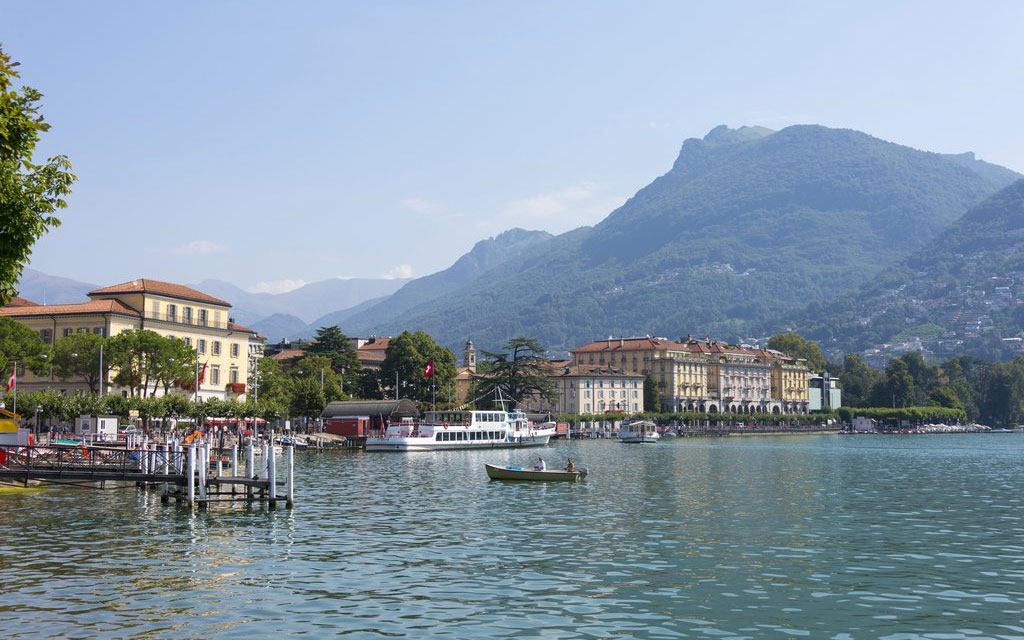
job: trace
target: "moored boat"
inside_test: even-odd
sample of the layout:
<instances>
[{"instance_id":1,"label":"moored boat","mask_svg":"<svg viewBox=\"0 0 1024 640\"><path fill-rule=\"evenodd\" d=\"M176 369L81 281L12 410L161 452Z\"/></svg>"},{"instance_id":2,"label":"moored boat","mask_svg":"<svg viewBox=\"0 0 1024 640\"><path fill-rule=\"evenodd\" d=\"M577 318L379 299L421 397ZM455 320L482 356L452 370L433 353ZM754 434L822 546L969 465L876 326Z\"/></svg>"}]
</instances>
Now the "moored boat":
<instances>
[{"instance_id":1,"label":"moored boat","mask_svg":"<svg viewBox=\"0 0 1024 640\"><path fill-rule=\"evenodd\" d=\"M558 470L545 470L527 469L523 467L485 464L488 477L493 480L551 481L579 481L585 478L587 474L586 468L572 471Z\"/></svg>"},{"instance_id":2,"label":"moored boat","mask_svg":"<svg viewBox=\"0 0 1024 640\"><path fill-rule=\"evenodd\" d=\"M423 422L407 420L389 425L384 435L367 437L365 445L367 451L396 451L400 452L500 448L517 448L543 446L548 444L553 434L553 429L536 427L529 422L522 411L466 411L430 411Z\"/></svg>"},{"instance_id":3,"label":"moored boat","mask_svg":"<svg viewBox=\"0 0 1024 640\"><path fill-rule=\"evenodd\" d=\"M652 420L634 420L621 423L619 434L619 440L624 443L652 443L657 442L660 438L656 425Z\"/></svg>"}]
</instances>

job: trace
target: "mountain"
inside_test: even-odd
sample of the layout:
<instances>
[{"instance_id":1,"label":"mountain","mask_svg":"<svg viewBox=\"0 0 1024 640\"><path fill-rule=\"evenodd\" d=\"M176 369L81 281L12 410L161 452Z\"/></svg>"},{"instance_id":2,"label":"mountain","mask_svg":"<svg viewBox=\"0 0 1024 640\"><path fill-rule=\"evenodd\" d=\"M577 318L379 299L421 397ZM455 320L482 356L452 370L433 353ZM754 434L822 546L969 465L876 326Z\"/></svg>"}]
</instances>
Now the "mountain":
<instances>
[{"instance_id":1,"label":"mountain","mask_svg":"<svg viewBox=\"0 0 1024 640\"><path fill-rule=\"evenodd\" d=\"M965 352L993 359L1020 352L1019 341L1003 339L1019 337L1024 329L1024 180L1019 180L974 207L919 250L889 268L848 295L835 300L814 304L789 320L788 325L801 327L825 346L839 352L870 350L882 361L911 347L941 358Z\"/></svg>"},{"instance_id":2,"label":"mountain","mask_svg":"<svg viewBox=\"0 0 1024 640\"><path fill-rule=\"evenodd\" d=\"M395 293L379 303L346 318L335 317L331 324L335 324L344 319L347 325L356 329L372 327L383 318L392 318L421 304L427 304L443 295L457 290L496 267L521 256L527 251L550 241L554 236L548 232L513 228L493 237L478 241L470 251L460 257L451 267L439 272L410 281Z\"/></svg>"},{"instance_id":3,"label":"mountain","mask_svg":"<svg viewBox=\"0 0 1024 640\"><path fill-rule=\"evenodd\" d=\"M298 339L306 337L311 331L308 325L300 319L293 315L276 313L256 321L247 326L267 338L268 343L275 343L284 340Z\"/></svg>"},{"instance_id":4,"label":"mountain","mask_svg":"<svg viewBox=\"0 0 1024 640\"><path fill-rule=\"evenodd\" d=\"M37 303L56 304L84 302L88 300L87 293L101 287L67 278L49 275L30 268L25 268L17 286L20 296Z\"/></svg>"},{"instance_id":5,"label":"mountain","mask_svg":"<svg viewBox=\"0 0 1024 640\"><path fill-rule=\"evenodd\" d=\"M483 348L495 348L514 335L534 336L557 352L598 336L648 333L669 336L711 333L727 339L767 325L774 318L870 280L883 268L920 248L971 207L1011 182L1018 175L966 157L949 157L887 142L857 131L801 124L775 132L761 128L715 128L703 139L686 140L671 170L645 187L599 224L574 230L526 250L518 259L500 264L456 290L359 327L361 333L390 334L404 329L425 330L450 347L460 345L469 334Z\"/></svg>"},{"instance_id":6,"label":"mountain","mask_svg":"<svg viewBox=\"0 0 1024 640\"><path fill-rule=\"evenodd\" d=\"M254 324L259 320L274 314L285 314L295 316L303 322L310 322L323 315L336 310L350 308L371 299L379 298L395 292L407 283L410 279L348 279L334 278L307 284L297 289L282 294L251 293L223 280L209 279L189 286L223 299L233 304L232 315L241 324Z\"/></svg>"}]
</instances>

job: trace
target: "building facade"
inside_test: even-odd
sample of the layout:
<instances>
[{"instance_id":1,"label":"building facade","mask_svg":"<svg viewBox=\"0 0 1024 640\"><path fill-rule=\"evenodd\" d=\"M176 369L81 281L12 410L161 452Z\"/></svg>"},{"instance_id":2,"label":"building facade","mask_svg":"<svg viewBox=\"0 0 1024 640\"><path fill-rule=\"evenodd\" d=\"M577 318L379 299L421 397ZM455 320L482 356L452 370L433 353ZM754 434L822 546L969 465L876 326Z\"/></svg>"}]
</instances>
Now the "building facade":
<instances>
[{"instance_id":1,"label":"building facade","mask_svg":"<svg viewBox=\"0 0 1024 640\"><path fill-rule=\"evenodd\" d=\"M643 388L644 375L633 374L622 371L585 365L576 365L566 362L564 366L555 368L550 377L554 383L558 395L552 412L564 414L596 414L612 412L630 414L641 413L645 410Z\"/></svg>"},{"instance_id":2,"label":"building facade","mask_svg":"<svg viewBox=\"0 0 1024 640\"><path fill-rule=\"evenodd\" d=\"M708 339L696 340L689 337L678 342L656 337L646 336L595 341L571 351L572 361L577 366L615 367L632 374L651 375L658 386L661 410L674 412L689 411L709 413L805 413L809 412L808 381L809 370L803 361L777 351L740 346L731 346Z\"/></svg>"},{"instance_id":3,"label":"building facade","mask_svg":"<svg viewBox=\"0 0 1024 640\"><path fill-rule=\"evenodd\" d=\"M230 303L185 286L148 279L139 279L89 292L90 301L76 304L40 305L23 300L0 309L0 316L9 317L39 332L43 342L51 346L62 338L78 333L91 333L109 338L127 330L148 329L162 336L180 339L195 350L198 361L205 370L198 391L198 398L245 399L250 372L263 353L264 338L252 330L234 322L229 315ZM36 376L27 370L19 380L19 389L27 391L51 388L66 392L88 389L82 381L54 379L53 375ZM108 370L105 391L127 394L126 390L115 388L112 381L116 371ZM149 389L149 395L162 394L162 388Z\"/></svg>"}]
</instances>

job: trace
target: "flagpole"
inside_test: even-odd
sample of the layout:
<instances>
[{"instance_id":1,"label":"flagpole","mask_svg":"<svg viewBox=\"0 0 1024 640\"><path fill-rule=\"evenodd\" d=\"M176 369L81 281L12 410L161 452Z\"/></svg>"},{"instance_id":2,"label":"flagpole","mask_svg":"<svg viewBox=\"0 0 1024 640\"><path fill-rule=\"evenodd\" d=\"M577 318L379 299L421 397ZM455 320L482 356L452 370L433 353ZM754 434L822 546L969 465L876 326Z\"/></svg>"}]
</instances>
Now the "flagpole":
<instances>
[{"instance_id":1,"label":"flagpole","mask_svg":"<svg viewBox=\"0 0 1024 640\"><path fill-rule=\"evenodd\" d=\"M199 394L199 368L198 357L196 358L195 381L195 385L194 402L198 402Z\"/></svg>"},{"instance_id":2,"label":"flagpole","mask_svg":"<svg viewBox=\"0 0 1024 640\"><path fill-rule=\"evenodd\" d=\"M17 363L18 362L14 361L13 371L14 383L13 390L14 394L13 407L13 412L17 415Z\"/></svg>"}]
</instances>

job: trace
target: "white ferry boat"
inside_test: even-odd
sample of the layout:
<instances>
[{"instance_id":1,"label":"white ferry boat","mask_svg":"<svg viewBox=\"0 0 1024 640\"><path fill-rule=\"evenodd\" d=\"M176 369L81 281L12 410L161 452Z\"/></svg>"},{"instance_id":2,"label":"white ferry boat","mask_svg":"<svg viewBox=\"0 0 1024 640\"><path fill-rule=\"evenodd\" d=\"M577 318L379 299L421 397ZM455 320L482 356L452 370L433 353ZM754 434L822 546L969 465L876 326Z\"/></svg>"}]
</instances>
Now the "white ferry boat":
<instances>
[{"instance_id":1,"label":"white ferry boat","mask_svg":"<svg viewBox=\"0 0 1024 640\"><path fill-rule=\"evenodd\" d=\"M532 425L522 411L442 411L428 412L423 422L405 421L390 425L383 436L367 437L365 445L366 451L422 451L472 449L535 447L547 445L555 432L554 427L546 424L539 428Z\"/></svg>"},{"instance_id":2,"label":"white ferry boat","mask_svg":"<svg viewBox=\"0 0 1024 640\"><path fill-rule=\"evenodd\" d=\"M623 443L653 443L658 441L660 437L654 422L649 420L636 420L631 422L623 422L620 428L619 435L619 440Z\"/></svg>"}]
</instances>

